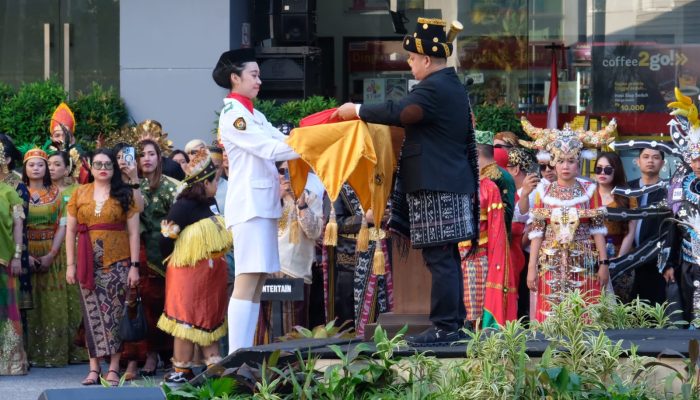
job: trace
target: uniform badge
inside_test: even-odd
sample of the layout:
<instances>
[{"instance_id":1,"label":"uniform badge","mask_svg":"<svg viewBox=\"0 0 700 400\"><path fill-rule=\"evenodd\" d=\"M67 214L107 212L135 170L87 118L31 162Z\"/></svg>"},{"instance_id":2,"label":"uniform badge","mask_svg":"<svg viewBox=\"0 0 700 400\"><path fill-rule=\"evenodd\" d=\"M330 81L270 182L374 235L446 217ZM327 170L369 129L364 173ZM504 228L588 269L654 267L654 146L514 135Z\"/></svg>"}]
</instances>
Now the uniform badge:
<instances>
[{"instance_id":1,"label":"uniform badge","mask_svg":"<svg viewBox=\"0 0 700 400\"><path fill-rule=\"evenodd\" d=\"M246 123L243 117L239 117L234 121L233 126L238 130L246 130Z\"/></svg>"}]
</instances>

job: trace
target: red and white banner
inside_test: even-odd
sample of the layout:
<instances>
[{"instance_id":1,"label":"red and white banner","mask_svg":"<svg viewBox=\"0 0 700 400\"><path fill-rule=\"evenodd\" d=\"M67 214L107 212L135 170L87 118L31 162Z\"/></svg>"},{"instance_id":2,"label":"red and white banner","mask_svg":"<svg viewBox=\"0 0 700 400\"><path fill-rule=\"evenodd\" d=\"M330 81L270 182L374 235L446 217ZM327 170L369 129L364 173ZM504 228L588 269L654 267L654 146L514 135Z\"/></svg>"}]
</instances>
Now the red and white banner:
<instances>
[{"instance_id":1,"label":"red and white banner","mask_svg":"<svg viewBox=\"0 0 700 400\"><path fill-rule=\"evenodd\" d=\"M548 107L547 114L547 129L558 129L558 83L557 70L556 51L552 51L551 78L551 83L549 87Z\"/></svg>"}]
</instances>

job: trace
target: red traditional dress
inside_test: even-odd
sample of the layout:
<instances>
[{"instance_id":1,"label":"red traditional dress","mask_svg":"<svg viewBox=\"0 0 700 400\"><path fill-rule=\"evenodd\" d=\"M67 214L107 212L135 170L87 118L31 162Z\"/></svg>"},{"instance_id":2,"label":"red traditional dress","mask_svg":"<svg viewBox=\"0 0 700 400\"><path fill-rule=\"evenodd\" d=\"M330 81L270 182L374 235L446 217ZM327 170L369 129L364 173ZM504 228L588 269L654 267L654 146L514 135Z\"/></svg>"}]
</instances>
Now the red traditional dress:
<instances>
[{"instance_id":1,"label":"red traditional dress","mask_svg":"<svg viewBox=\"0 0 700 400\"><path fill-rule=\"evenodd\" d=\"M517 311L517 289L513 287L510 268L508 241L505 224L505 213L499 189L493 181L483 175L480 179L480 227L479 248L474 256L466 257L471 247L469 242L460 242L459 248L462 259L462 273L464 284L464 302L467 314L466 319L470 321L482 319L485 327L494 327L516 317Z\"/></svg>"},{"instance_id":2,"label":"red traditional dress","mask_svg":"<svg viewBox=\"0 0 700 400\"><path fill-rule=\"evenodd\" d=\"M529 238L544 237L538 256L538 286L535 319L542 322L551 314L550 303L561 301L565 294L574 290L581 290L588 302L597 302L600 294L600 285L597 275L598 254L592 235L607 233L602 212L596 211L602 206L600 197L596 189L596 184L578 178L571 187L560 186L556 181L547 185L540 184L536 189L535 203L533 209L533 221ZM573 239L568 243L561 243L558 227L566 224L551 224L556 208L559 212L574 208L578 217L578 225L573 233Z\"/></svg>"}]
</instances>

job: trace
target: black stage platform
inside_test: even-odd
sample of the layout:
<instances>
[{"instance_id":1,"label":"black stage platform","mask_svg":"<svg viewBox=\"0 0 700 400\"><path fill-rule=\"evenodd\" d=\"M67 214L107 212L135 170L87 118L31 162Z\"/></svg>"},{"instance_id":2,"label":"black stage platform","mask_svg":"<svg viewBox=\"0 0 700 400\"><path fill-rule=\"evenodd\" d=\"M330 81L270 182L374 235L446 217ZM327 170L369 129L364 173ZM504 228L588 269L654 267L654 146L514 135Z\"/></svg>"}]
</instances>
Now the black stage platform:
<instances>
[{"instance_id":1,"label":"black stage platform","mask_svg":"<svg viewBox=\"0 0 700 400\"><path fill-rule=\"evenodd\" d=\"M331 360L338 358L328 345L337 345L346 353L363 340L358 339L354 340L332 339L303 339L293 341L269 344L240 350L228 356L219 364L195 378L193 383L197 383L203 376L219 374L225 369L237 367L245 363L252 366L259 364L277 350L281 351L279 363L284 364L286 360L297 360L296 352L298 351L306 358L310 352L316 358ZM655 357L666 350L672 350L688 357L688 344L691 339L700 339L700 330L672 329L627 329L625 330L608 330L604 332L614 343L622 339L622 347L628 350L632 344L637 345L637 354L642 356ZM466 344L446 347L408 347L395 351L396 356L409 356L417 351L422 352L426 351L438 358L462 358L466 351ZM531 357L540 357L549 343L542 337L527 341L527 354ZM369 346L370 352L374 351L374 342L366 342Z\"/></svg>"}]
</instances>

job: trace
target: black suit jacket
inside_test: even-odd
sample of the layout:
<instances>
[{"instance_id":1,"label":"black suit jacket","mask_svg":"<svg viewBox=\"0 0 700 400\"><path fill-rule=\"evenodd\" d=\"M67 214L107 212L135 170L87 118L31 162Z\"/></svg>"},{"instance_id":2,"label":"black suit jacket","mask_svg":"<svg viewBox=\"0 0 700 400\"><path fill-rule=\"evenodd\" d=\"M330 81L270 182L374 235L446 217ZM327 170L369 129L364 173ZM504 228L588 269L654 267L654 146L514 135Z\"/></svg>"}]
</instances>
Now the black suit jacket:
<instances>
[{"instance_id":1,"label":"black suit jacket","mask_svg":"<svg viewBox=\"0 0 700 400\"><path fill-rule=\"evenodd\" d=\"M468 156L468 143L474 140L469 102L466 91L452 67L448 67L431 74L414 87L408 95L399 101L388 101L382 104L361 105L359 117L365 122L405 127L406 138L402 150L399 173L403 191L409 193L421 190L439 191L470 194L476 192L477 185L475 173Z\"/></svg>"},{"instance_id":2,"label":"black suit jacket","mask_svg":"<svg viewBox=\"0 0 700 400\"><path fill-rule=\"evenodd\" d=\"M637 221L640 226L639 243L642 243L649 238L659 235L659 228L662 222L666 218L662 217L648 217ZM646 205L649 206L664 200L667 196L667 189L660 189L648 194L647 203ZM639 189L641 180L637 179L628 182L629 187L633 189ZM641 197L636 198L641 206Z\"/></svg>"}]
</instances>

